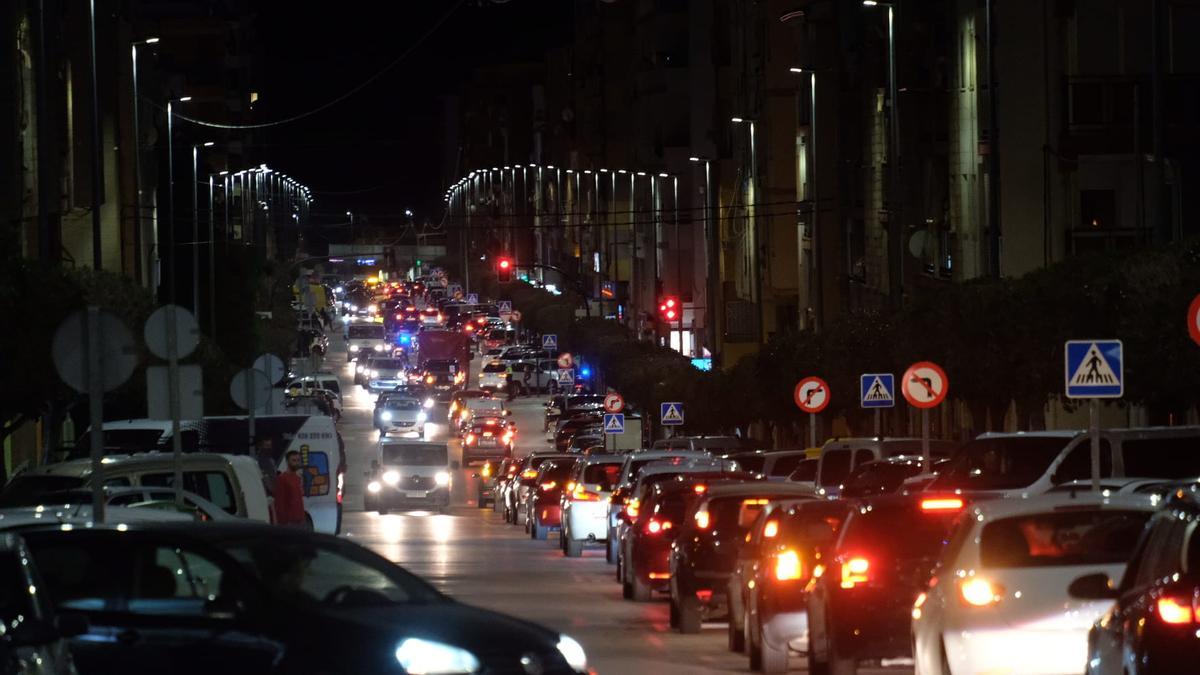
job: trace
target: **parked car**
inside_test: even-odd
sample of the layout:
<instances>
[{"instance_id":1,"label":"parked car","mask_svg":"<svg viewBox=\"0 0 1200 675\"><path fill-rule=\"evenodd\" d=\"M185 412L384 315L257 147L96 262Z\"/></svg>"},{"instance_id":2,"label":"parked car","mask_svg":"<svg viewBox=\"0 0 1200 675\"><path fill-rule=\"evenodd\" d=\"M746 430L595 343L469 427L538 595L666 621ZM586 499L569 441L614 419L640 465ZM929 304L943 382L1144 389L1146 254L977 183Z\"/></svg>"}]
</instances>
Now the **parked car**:
<instances>
[{"instance_id":1,"label":"parked car","mask_svg":"<svg viewBox=\"0 0 1200 675\"><path fill-rule=\"evenodd\" d=\"M139 673L210 674L214 672L339 672L372 673L421 671L431 652L466 672L521 672L521 658L536 653L547 672L587 672L586 656L576 641L539 626L453 601L396 564L347 539L264 525L110 524L66 530L56 524L25 529L22 534L41 573L42 585L58 612L75 612L87 617L88 628L69 642L81 673Z\"/></svg>"},{"instance_id":2,"label":"parked car","mask_svg":"<svg viewBox=\"0 0 1200 675\"><path fill-rule=\"evenodd\" d=\"M74 659L68 645L69 640L88 631L87 619L81 614L70 612L58 613L52 605L50 595L35 591L45 587L37 565L22 538L15 533L0 533L0 625L6 628L0 639L0 671L17 675L77 675Z\"/></svg>"},{"instance_id":3,"label":"parked car","mask_svg":"<svg viewBox=\"0 0 1200 675\"><path fill-rule=\"evenodd\" d=\"M973 505L952 538L928 587L914 604L912 631L916 669L924 675L945 675L1003 668L1011 672L1084 672L1088 663L1088 630L1112 605L1111 599L1084 600L1071 598L1067 590L1076 577L1099 573L1110 579L1119 578L1149 519L1159 506L1151 496L1108 496L1090 491L1075 494L1044 495L1017 500L987 500Z\"/></svg>"},{"instance_id":4,"label":"parked car","mask_svg":"<svg viewBox=\"0 0 1200 675\"><path fill-rule=\"evenodd\" d=\"M864 498L894 493L901 489L906 480L923 473L923 458L919 456L901 455L893 457L865 462L855 467L846 478L841 493L842 498L853 499ZM950 461L945 458L938 458L931 463L934 474Z\"/></svg>"}]
</instances>

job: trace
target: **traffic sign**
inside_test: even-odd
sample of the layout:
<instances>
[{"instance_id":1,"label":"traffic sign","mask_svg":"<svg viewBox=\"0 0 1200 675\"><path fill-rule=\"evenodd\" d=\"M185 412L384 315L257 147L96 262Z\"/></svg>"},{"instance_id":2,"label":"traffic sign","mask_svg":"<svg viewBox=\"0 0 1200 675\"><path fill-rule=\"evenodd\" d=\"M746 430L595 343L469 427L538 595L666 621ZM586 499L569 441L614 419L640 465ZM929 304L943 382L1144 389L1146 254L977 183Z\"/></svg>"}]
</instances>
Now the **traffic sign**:
<instances>
[{"instance_id":1,"label":"traffic sign","mask_svg":"<svg viewBox=\"0 0 1200 675\"><path fill-rule=\"evenodd\" d=\"M477 293L468 293L466 296L466 304L478 304L479 301Z\"/></svg>"},{"instance_id":2,"label":"traffic sign","mask_svg":"<svg viewBox=\"0 0 1200 675\"><path fill-rule=\"evenodd\" d=\"M558 348L557 334L546 334L542 336L542 348L548 350L557 350Z\"/></svg>"},{"instance_id":3,"label":"traffic sign","mask_svg":"<svg viewBox=\"0 0 1200 675\"><path fill-rule=\"evenodd\" d=\"M611 413L619 413L623 411L625 402L622 396L616 392L611 392L606 395L603 401L603 406L606 412Z\"/></svg>"},{"instance_id":4,"label":"traffic sign","mask_svg":"<svg viewBox=\"0 0 1200 675\"><path fill-rule=\"evenodd\" d=\"M455 283L447 286L447 292L454 296L462 293L462 288L460 284Z\"/></svg>"},{"instance_id":5,"label":"traffic sign","mask_svg":"<svg viewBox=\"0 0 1200 675\"><path fill-rule=\"evenodd\" d=\"M572 368L558 369L558 381L560 385L573 385L574 381L574 374Z\"/></svg>"},{"instance_id":6,"label":"traffic sign","mask_svg":"<svg viewBox=\"0 0 1200 675\"><path fill-rule=\"evenodd\" d=\"M510 314L513 311L512 302L508 300L501 300L498 304L498 308L501 315L508 313Z\"/></svg>"},{"instance_id":7,"label":"traffic sign","mask_svg":"<svg viewBox=\"0 0 1200 675\"><path fill-rule=\"evenodd\" d=\"M81 393L89 393L88 344L94 331L100 354L99 383L101 390L106 392L115 389L128 380L139 362L138 353L132 333L116 315L104 310L90 312L85 309L69 315L58 327L52 340L52 360L60 377L68 386Z\"/></svg>"},{"instance_id":8,"label":"traffic sign","mask_svg":"<svg viewBox=\"0 0 1200 675\"><path fill-rule=\"evenodd\" d=\"M574 366L573 357L570 353L564 352L557 357L557 364L559 368L570 368Z\"/></svg>"},{"instance_id":9,"label":"traffic sign","mask_svg":"<svg viewBox=\"0 0 1200 675\"><path fill-rule=\"evenodd\" d=\"M609 413L603 415L603 425L605 434L623 434L625 431L625 417L623 413Z\"/></svg>"},{"instance_id":10,"label":"traffic sign","mask_svg":"<svg viewBox=\"0 0 1200 675\"><path fill-rule=\"evenodd\" d=\"M821 412L828 404L830 399L828 384L819 377L811 376L803 379L797 384L794 390L794 401L802 411L815 414Z\"/></svg>"},{"instance_id":11,"label":"traffic sign","mask_svg":"<svg viewBox=\"0 0 1200 675\"><path fill-rule=\"evenodd\" d=\"M170 322L175 324L175 357L179 359L185 358L193 352L199 343L199 332L198 325L192 313L184 307L165 305L154 311L147 320L144 326L143 336L150 351L160 358L169 359L168 331Z\"/></svg>"},{"instance_id":12,"label":"traffic sign","mask_svg":"<svg viewBox=\"0 0 1200 675\"><path fill-rule=\"evenodd\" d=\"M890 373L879 373L875 374L860 374L860 404L862 408L890 408L895 406L894 374Z\"/></svg>"},{"instance_id":13,"label":"traffic sign","mask_svg":"<svg viewBox=\"0 0 1200 675\"><path fill-rule=\"evenodd\" d=\"M684 424L684 408L682 402L664 402L660 404L660 424L667 426L681 425Z\"/></svg>"},{"instance_id":14,"label":"traffic sign","mask_svg":"<svg viewBox=\"0 0 1200 675\"><path fill-rule=\"evenodd\" d=\"M1065 395L1070 398L1120 398L1123 394L1123 343L1119 340L1072 340L1065 343Z\"/></svg>"},{"instance_id":15,"label":"traffic sign","mask_svg":"<svg viewBox=\"0 0 1200 675\"><path fill-rule=\"evenodd\" d=\"M1191 301L1188 311L1188 330L1191 338L1200 345L1200 293Z\"/></svg>"},{"instance_id":16,"label":"traffic sign","mask_svg":"<svg viewBox=\"0 0 1200 675\"><path fill-rule=\"evenodd\" d=\"M907 401L914 407L925 409L936 407L946 398L949 383L946 374L942 368L933 362L923 361L911 365L906 371L902 379L902 392Z\"/></svg>"}]
</instances>

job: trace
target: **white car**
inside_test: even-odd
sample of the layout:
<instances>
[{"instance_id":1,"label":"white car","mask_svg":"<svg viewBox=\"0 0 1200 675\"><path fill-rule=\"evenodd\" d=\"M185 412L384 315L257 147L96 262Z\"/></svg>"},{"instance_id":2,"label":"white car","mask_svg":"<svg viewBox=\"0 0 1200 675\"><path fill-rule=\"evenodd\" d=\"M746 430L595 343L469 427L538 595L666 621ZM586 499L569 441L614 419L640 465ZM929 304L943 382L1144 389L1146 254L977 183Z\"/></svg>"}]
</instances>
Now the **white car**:
<instances>
[{"instance_id":1,"label":"white car","mask_svg":"<svg viewBox=\"0 0 1200 675\"><path fill-rule=\"evenodd\" d=\"M509 367L503 362L494 360L487 363L483 366L479 375L478 388L493 392L505 390L507 383L505 377Z\"/></svg>"},{"instance_id":2,"label":"white car","mask_svg":"<svg viewBox=\"0 0 1200 675\"><path fill-rule=\"evenodd\" d=\"M1160 501L1152 496L1080 493L985 501L973 506L950 539L927 590L918 597L913 609L915 671L921 675L950 675L960 673L1058 674L1086 672L1089 629L1108 609L1112 601L1075 600L1067 593L1070 583L1081 576L1100 572L1119 579L1142 530Z\"/></svg>"},{"instance_id":3,"label":"white car","mask_svg":"<svg viewBox=\"0 0 1200 675\"><path fill-rule=\"evenodd\" d=\"M604 542L608 535L608 522L609 500L624 463L624 455L596 455L578 462L568 483L573 489L564 492L563 498L561 545L564 555L570 557L581 557L584 544Z\"/></svg>"}]
</instances>

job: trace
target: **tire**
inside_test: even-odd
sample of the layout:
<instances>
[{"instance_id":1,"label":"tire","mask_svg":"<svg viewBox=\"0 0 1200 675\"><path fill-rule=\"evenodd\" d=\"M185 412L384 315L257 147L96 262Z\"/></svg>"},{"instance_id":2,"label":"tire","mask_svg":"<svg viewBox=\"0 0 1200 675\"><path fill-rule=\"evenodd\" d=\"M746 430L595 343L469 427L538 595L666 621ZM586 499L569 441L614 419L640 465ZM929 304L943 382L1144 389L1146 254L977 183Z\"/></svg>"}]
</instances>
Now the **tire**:
<instances>
[{"instance_id":1,"label":"tire","mask_svg":"<svg viewBox=\"0 0 1200 675\"><path fill-rule=\"evenodd\" d=\"M786 644L781 647L772 646L765 641L760 623L756 626L760 657L760 670L765 674L773 674L786 673L789 666L789 652Z\"/></svg>"},{"instance_id":2,"label":"tire","mask_svg":"<svg viewBox=\"0 0 1200 675\"><path fill-rule=\"evenodd\" d=\"M727 636L727 642L729 650L736 653L742 653L746 651L745 636L743 630L737 627L731 617L728 623Z\"/></svg>"},{"instance_id":3,"label":"tire","mask_svg":"<svg viewBox=\"0 0 1200 675\"><path fill-rule=\"evenodd\" d=\"M679 624L679 610L674 598L671 598L669 602L669 626L672 628L678 628Z\"/></svg>"},{"instance_id":4,"label":"tire","mask_svg":"<svg viewBox=\"0 0 1200 675\"><path fill-rule=\"evenodd\" d=\"M627 581L622 581L622 595L623 599L630 600L633 598L633 592L631 583Z\"/></svg>"},{"instance_id":5,"label":"tire","mask_svg":"<svg viewBox=\"0 0 1200 675\"><path fill-rule=\"evenodd\" d=\"M651 587L636 576L636 575L632 575L632 592L631 599L635 602L647 602L651 601L652 591Z\"/></svg>"},{"instance_id":6,"label":"tire","mask_svg":"<svg viewBox=\"0 0 1200 675\"><path fill-rule=\"evenodd\" d=\"M746 647L749 660L749 669L752 671L759 671L762 666L762 653L758 646L754 643L753 639L746 639Z\"/></svg>"},{"instance_id":7,"label":"tire","mask_svg":"<svg viewBox=\"0 0 1200 675\"><path fill-rule=\"evenodd\" d=\"M613 564L617 562L617 543L611 535L606 541L606 562Z\"/></svg>"},{"instance_id":8,"label":"tire","mask_svg":"<svg viewBox=\"0 0 1200 675\"><path fill-rule=\"evenodd\" d=\"M564 553L566 557L581 557L583 552L583 542L581 541L569 538L564 538Z\"/></svg>"},{"instance_id":9,"label":"tire","mask_svg":"<svg viewBox=\"0 0 1200 675\"><path fill-rule=\"evenodd\" d=\"M678 605L678 625L679 629L682 634L695 634L701 632L702 622L702 615L699 600L693 595L685 595L680 598Z\"/></svg>"},{"instance_id":10,"label":"tire","mask_svg":"<svg viewBox=\"0 0 1200 675\"><path fill-rule=\"evenodd\" d=\"M487 507L485 497L485 492L479 492L477 498L477 508L483 509Z\"/></svg>"},{"instance_id":11,"label":"tire","mask_svg":"<svg viewBox=\"0 0 1200 675\"><path fill-rule=\"evenodd\" d=\"M807 654L808 670L809 675L829 675L829 667L828 663L819 661L814 652L810 641L810 647Z\"/></svg>"},{"instance_id":12,"label":"tire","mask_svg":"<svg viewBox=\"0 0 1200 675\"><path fill-rule=\"evenodd\" d=\"M531 527L531 535L534 540L548 540L549 528L539 524L535 521Z\"/></svg>"},{"instance_id":13,"label":"tire","mask_svg":"<svg viewBox=\"0 0 1200 675\"><path fill-rule=\"evenodd\" d=\"M389 513L389 509L384 506L377 506L376 510L379 515L386 515Z\"/></svg>"}]
</instances>

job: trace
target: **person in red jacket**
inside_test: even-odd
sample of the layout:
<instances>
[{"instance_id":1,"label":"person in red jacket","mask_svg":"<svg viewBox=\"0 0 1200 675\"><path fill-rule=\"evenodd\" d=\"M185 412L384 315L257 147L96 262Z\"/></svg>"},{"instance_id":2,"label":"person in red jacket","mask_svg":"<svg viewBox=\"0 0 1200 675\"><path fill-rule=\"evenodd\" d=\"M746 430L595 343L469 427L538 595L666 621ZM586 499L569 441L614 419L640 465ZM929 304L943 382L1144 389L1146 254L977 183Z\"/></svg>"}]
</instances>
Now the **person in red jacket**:
<instances>
[{"instance_id":1,"label":"person in red jacket","mask_svg":"<svg viewBox=\"0 0 1200 675\"><path fill-rule=\"evenodd\" d=\"M287 470L278 474L273 492L276 523L281 525L297 527L307 527L307 520L303 503L303 484L300 476L301 466L301 457L299 451L291 450L286 453Z\"/></svg>"}]
</instances>

